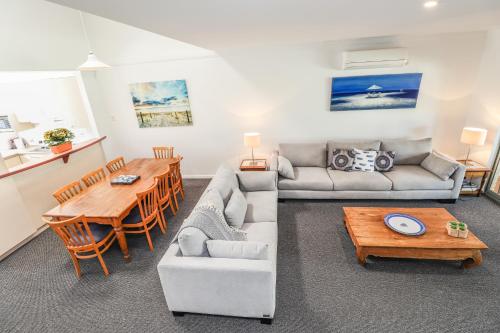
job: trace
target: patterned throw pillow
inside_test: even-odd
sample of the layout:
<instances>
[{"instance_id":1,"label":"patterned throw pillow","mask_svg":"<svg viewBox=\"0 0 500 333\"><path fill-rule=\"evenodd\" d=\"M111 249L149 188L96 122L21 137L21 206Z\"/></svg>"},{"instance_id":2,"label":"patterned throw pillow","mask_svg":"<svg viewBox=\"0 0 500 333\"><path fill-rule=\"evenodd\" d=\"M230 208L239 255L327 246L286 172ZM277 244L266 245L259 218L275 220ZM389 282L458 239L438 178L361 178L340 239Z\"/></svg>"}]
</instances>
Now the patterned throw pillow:
<instances>
[{"instance_id":1,"label":"patterned throw pillow","mask_svg":"<svg viewBox=\"0 0 500 333\"><path fill-rule=\"evenodd\" d=\"M375 170L378 171L386 172L391 170L392 169L394 165L394 161L396 154L394 151L378 151L375 161Z\"/></svg>"},{"instance_id":2,"label":"patterned throw pillow","mask_svg":"<svg viewBox=\"0 0 500 333\"><path fill-rule=\"evenodd\" d=\"M332 153L332 159L330 165L332 169L337 170L348 171L352 171L353 161L354 163L355 154L353 150L349 149L334 149Z\"/></svg>"},{"instance_id":3,"label":"patterned throw pillow","mask_svg":"<svg viewBox=\"0 0 500 333\"><path fill-rule=\"evenodd\" d=\"M355 156L353 165L352 169L355 171L360 171L373 172L375 167L375 159L377 155L377 151L371 150L361 150L354 148Z\"/></svg>"}]
</instances>

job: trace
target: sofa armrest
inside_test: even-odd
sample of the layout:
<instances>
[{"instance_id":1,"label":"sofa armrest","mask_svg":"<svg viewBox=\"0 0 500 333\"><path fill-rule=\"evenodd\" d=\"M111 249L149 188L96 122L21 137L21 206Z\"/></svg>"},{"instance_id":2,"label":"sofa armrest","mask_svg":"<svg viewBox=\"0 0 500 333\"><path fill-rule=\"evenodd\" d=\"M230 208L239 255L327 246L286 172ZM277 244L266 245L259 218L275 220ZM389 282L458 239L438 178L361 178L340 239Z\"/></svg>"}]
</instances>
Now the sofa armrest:
<instances>
[{"instance_id":1,"label":"sofa armrest","mask_svg":"<svg viewBox=\"0 0 500 333\"><path fill-rule=\"evenodd\" d=\"M237 173L239 184L240 190L244 192L267 191L277 191L277 173L274 171L248 171L246 172L241 172Z\"/></svg>"},{"instance_id":2,"label":"sofa armrest","mask_svg":"<svg viewBox=\"0 0 500 333\"><path fill-rule=\"evenodd\" d=\"M158 265L158 271L169 310L174 311L260 318L274 316L275 304L275 294L276 272L272 260L255 260L202 257L184 257L176 255L178 244L173 243Z\"/></svg>"},{"instance_id":3,"label":"sofa armrest","mask_svg":"<svg viewBox=\"0 0 500 333\"><path fill-rule=\"evenodd\" d=\"M449 177L454 180L454 185L452 189L451 198L452 199L456 199L459 197L464 179L466 170L466 166L460 163L451 157L445 154L438 151L434 151L438 157L439 157L447 161L454 163L456 163L458 167L457 168L454 173Z\"/></svg>"}]
</instances>

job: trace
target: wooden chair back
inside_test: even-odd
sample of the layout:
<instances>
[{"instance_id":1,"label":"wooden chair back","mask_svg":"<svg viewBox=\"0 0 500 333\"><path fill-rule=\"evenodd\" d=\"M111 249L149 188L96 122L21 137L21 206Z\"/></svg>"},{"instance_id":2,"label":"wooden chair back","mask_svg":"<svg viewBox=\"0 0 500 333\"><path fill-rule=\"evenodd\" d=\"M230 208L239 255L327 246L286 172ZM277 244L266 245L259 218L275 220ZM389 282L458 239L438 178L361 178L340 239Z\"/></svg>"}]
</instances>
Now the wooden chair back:
<instances>
[{"instance_id":1,"label":"wooden chair back","mask_svg":"<svg viewBox=\"0 0 500 333\"><path fill-rule=\"evenodd\" d=\"M106 176L103 168L99 168L99 169L93 171L85 175L81 179L86 186L89 187L96 184L97 183L106 179Z\"/></svg>"},{"instance_id":2,"label":"wooden chair back","mask_svg":"<svg viewBox=\"0 0 500 333\"><path fill-rule=\"evenodd\" d=\"M152 148L156 159L165 159L172 158L174 153L174 147L170 146L166 147L154 147Z\"/></svg>"},{"instance_id":3,"label":"wooden chair back","mask_svg":"<svg viewBox=\"0 0 500 333\"><path fill-rule=\"evenodd\" d=\"M79 181L75 181L61 188L55 192L53 194L54 198L61 204L65 202L78 194L83 191L83 187Z\"/></svg>"},{"instance_id":4,"label":"wooden chair back","mask_svg":"<svg viewBox=\"0 0 500 333\"><path fill-rule=\"evenodd\" d=\"M170 164L171 184L174 188L175 185L179 185L182 181L182 179L180 167L180 161L182 160L182 156L178 155L175 159L175 162L174 162Z\"/></svg>"},{"instance_id":5,"label":"wooden chair back","mask_svg":"<svg viewBox=\"0 0 500 333\"><path fill-rule=\"evenodd\" d=\"M157 189L158 185L158 181L156 178L154 184L148 189L142 192L136 193L138 206L140 211L141 218L144 223L147 224L154 219L158 217L158 191Z\"/></svg>"},{"instance_id":6,"label":"wooden chair back","mask_svg":"<svg viewBox=\"0 0 500 333\"><path fill-rule=\"evenodd\" d=\"M115 172L124 167L125 167L125 162L123 157L121 156L114 159L106 164L106 167L110 173L111 173Z\"/></svg>"},{"instance_id":7,"label":"wooden chair back","mask_svg":"<svg viewBox=\"0 0 500 333\"><path fill-rule=\"evenodd\" d=\"M169 180L170 174L170 170L165 173L159 175L154 178L157 180L157 185L158 199L160 206L168 201L169 201L170 195L170 189Z\"/></svg>"},{"instance_id":8,"label":"wooden chair back","mask_svg":"<svg viewBox=\"0 0 500 333\"><path fill-rule=\"evenodd\" d=\"M93 250L96 243L88 224L86 217L82 215L62 221L51 221L44 219L44 220L55 232L63 241L67 249L74 251L82 252L88 250Z\"/></svg>"}]
</instances>

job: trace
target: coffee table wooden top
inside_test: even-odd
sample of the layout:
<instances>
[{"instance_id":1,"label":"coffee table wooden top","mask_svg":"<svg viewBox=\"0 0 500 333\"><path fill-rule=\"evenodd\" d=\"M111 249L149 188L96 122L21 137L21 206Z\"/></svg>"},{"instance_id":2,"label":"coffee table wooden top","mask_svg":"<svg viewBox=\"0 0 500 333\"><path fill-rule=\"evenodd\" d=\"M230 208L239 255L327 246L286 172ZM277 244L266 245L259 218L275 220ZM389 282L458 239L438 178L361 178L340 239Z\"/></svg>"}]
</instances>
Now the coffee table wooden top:
<instances>
[{"instance_id":1,"label":"coffee table wooden top","mask_svg":"<svg viewBox=\"0 0 500 333\"><path fill-rule=\"evenodd\" d=\"M409 208L363 207L344 207L345 221L353 241L357 247L415 248L434 249L487 249L488 247L469 230L468 237L465 239L452 237L447 234L446 223L457 219L444 208ZM426 227L426 233L420 236L406 236L398 233L388 228L384 223L384 216L390 213L402 213L414 216L424 223Z\"/></svg>"}]
</instances>

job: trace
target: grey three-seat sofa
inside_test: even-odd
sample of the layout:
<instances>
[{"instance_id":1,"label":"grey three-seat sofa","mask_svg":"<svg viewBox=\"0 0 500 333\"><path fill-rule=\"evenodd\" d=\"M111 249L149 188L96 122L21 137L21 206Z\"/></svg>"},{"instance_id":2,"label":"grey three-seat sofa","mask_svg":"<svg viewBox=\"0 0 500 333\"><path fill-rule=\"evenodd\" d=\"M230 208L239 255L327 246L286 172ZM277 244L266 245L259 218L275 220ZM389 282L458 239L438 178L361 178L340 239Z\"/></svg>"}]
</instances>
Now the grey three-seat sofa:
<instances>
[{"instance_id":1,"label":"grey three-seat sofa","mask_svg":"<svg viewBox=\"0 0 500 333\"><path fill-rule=\"evenodd\" d=\"M222 195L224 207L228 204L229 197L235 188L239 188L246 198L247 206L243 224L239 230L246 232L247 240L267 244L267 256L258 260L252 259L209 257L206 245L208 238L205 234L188 239L190 248L201 249L198 253L182 251L183 244L177 240L172 243L157 266L162 286L169 310L175 315L181 315L185 312L256 318L260 318L263 323L270 323L275 313L277 247L278 236L277 223L277 174L273 171L236 173L230 168L224 165L219 168L196 206L204 209L204 202L207 198L206 192L216 190ZM195 208L186 221L191 218L207 218L204 214ZM202 232L196 228L196 233Z\"/></svg>"},{"instance_id":2,"label":"grey three-seat sofa","mask_svg":"<svg viewBox=\"0 0 500 333\"><path fill-rule=\"evenodd\" d=\"M435 151L435 156L452 163L456 163L456 169L448 179L444 180L421 166L422 161L432 152L432 142L430 138L418 140L398 140L330 141L322 143L302 143L280 144L278 154L284 156L291 162L296 179L288 179L280 176L278 182L279 199L401 199L405 200L414 199L436 199L445 202L453 202L458 198L465 173L465 166ZM334 149L353 149L396 151L393 170L386 172L370 172L334 170L329 166ZM274 155L271 164L271 169L277 169L277 159Z\"/></svg>"}]
</instances>

